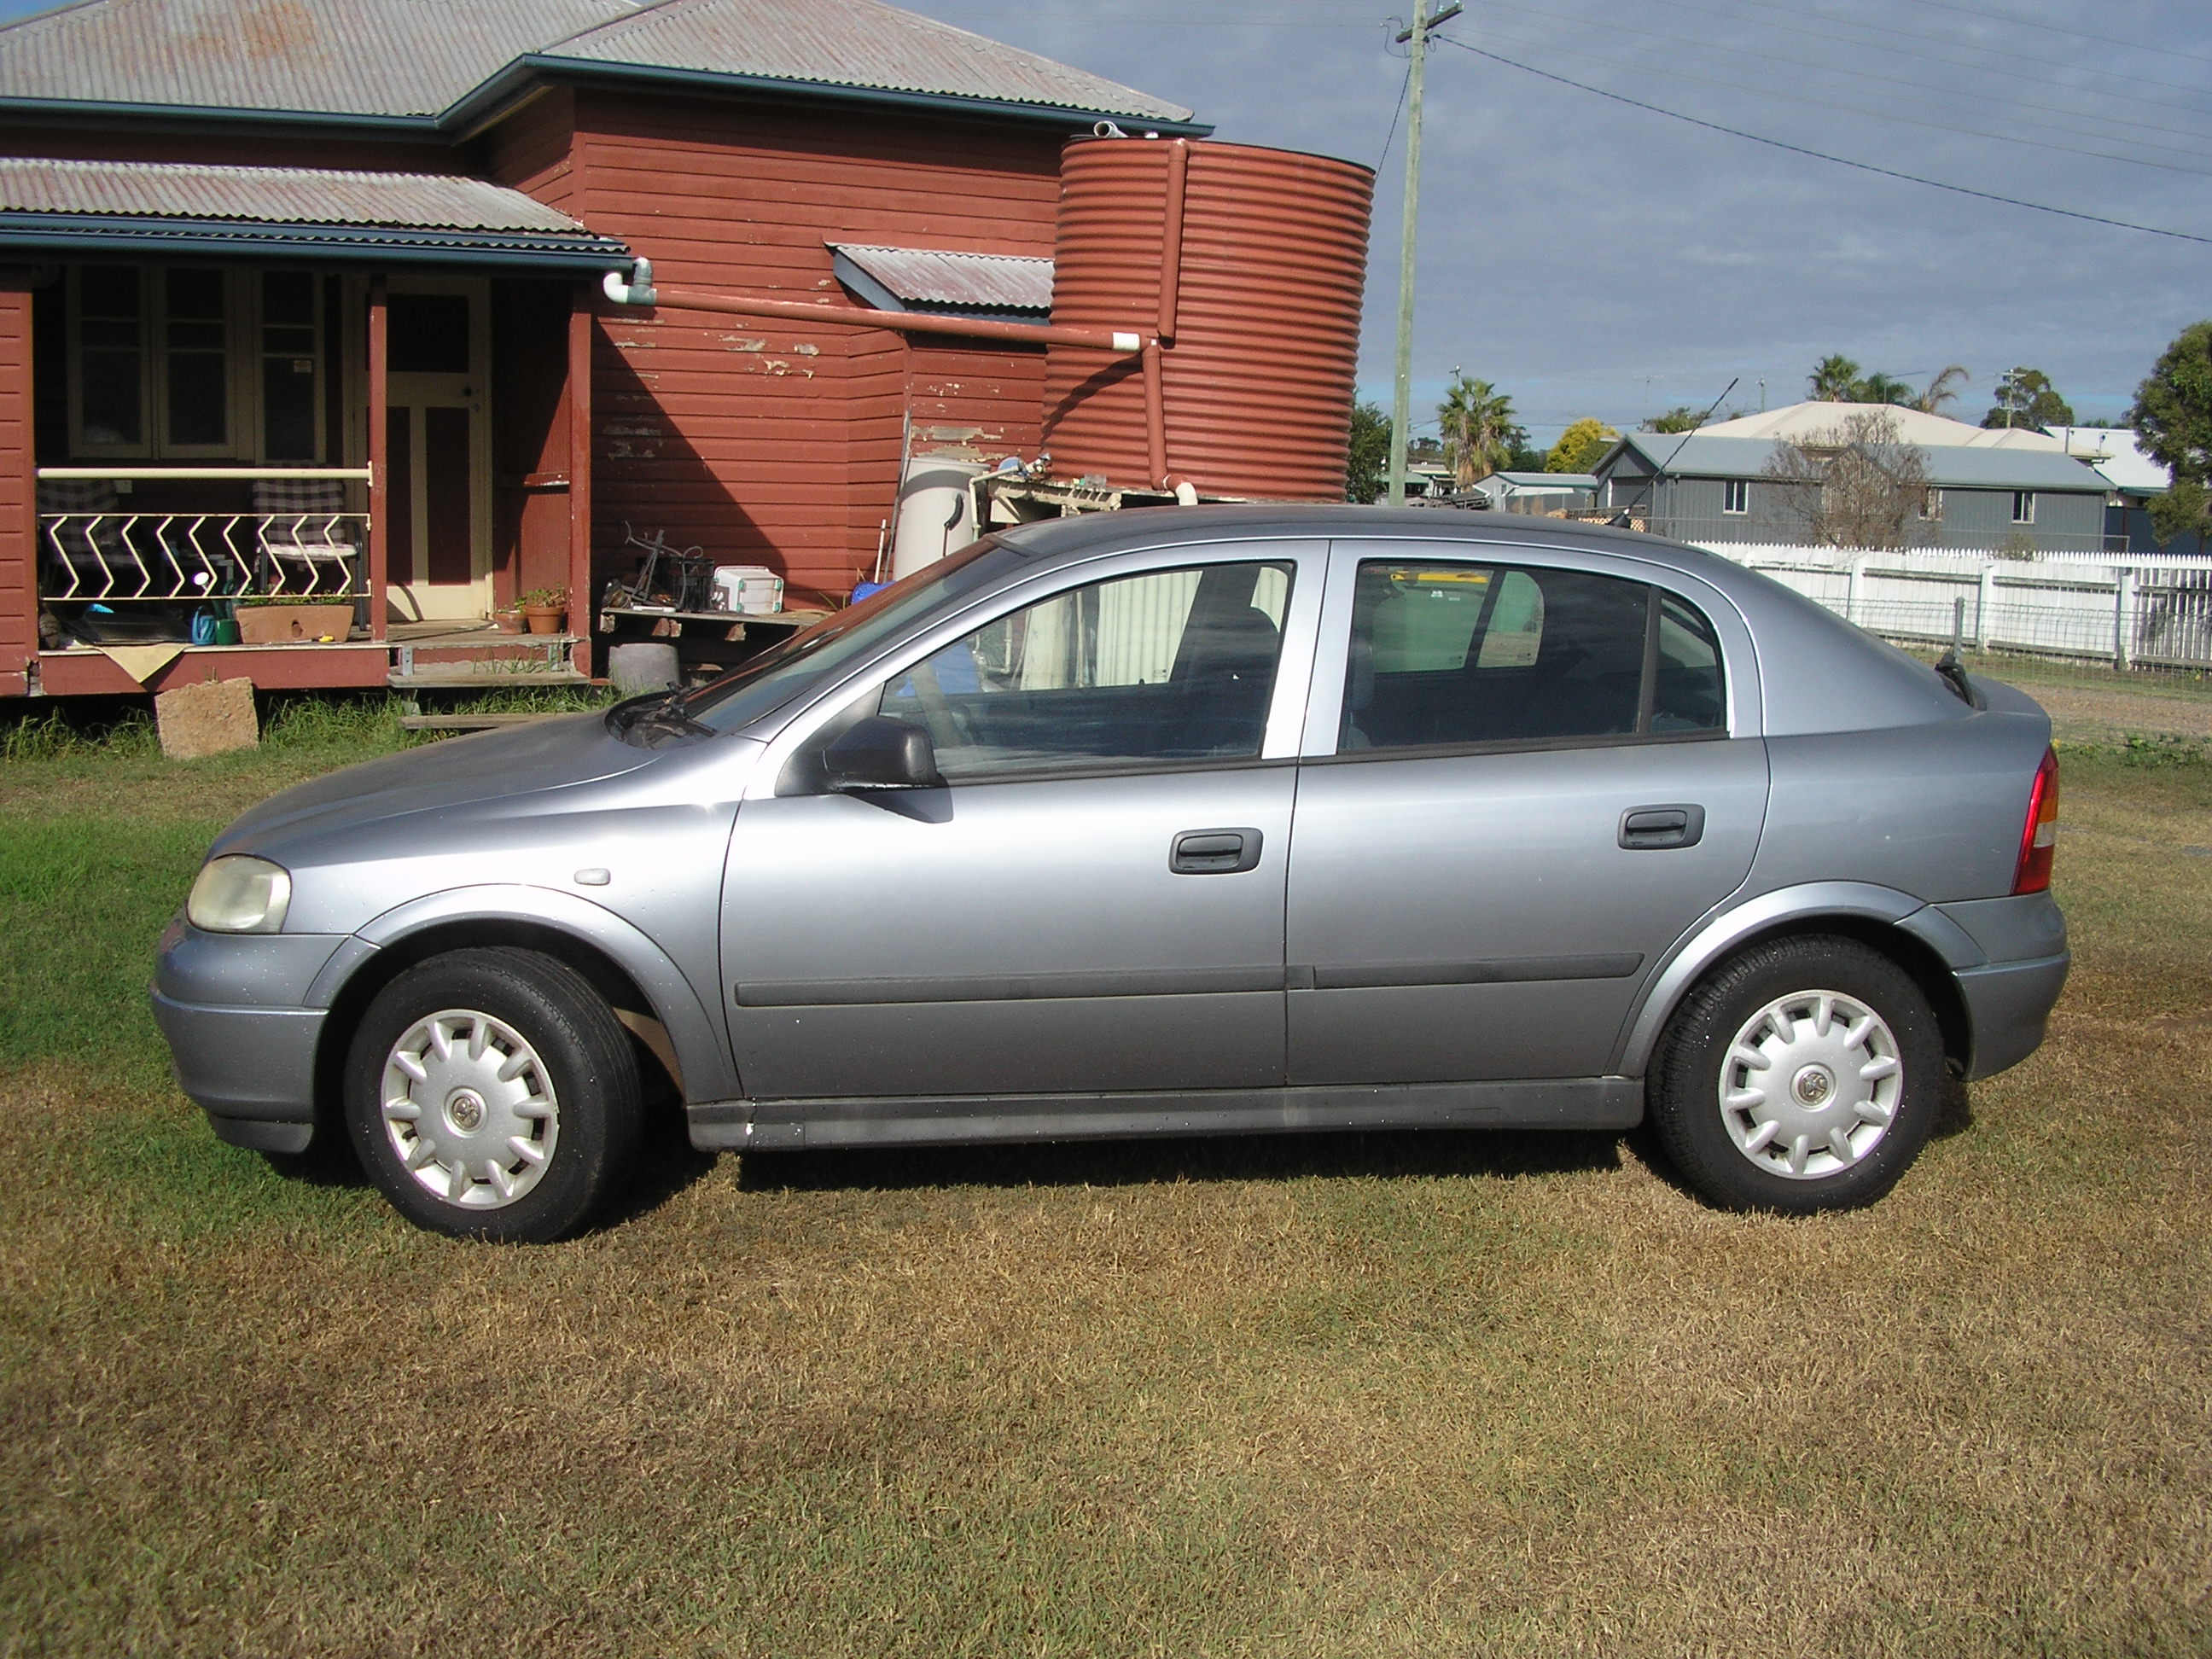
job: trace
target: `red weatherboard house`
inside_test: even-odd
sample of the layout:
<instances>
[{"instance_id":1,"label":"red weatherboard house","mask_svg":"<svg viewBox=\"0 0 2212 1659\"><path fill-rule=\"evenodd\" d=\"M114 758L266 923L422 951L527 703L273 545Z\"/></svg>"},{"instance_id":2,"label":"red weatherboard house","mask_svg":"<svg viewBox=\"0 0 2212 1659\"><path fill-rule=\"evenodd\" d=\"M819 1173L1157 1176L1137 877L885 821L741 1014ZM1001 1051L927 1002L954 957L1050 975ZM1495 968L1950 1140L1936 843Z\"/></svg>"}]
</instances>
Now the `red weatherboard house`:
<instances>
[{"instance_id":1,"label":"red weatherboard house","mask_svg":"<svg viewBox=\"0 0 2212 1659\"><path fill-rule=\"evenodd\" d=\"M840 596L873 566L905 450L919 437L988 459L1038 447L1046 358L1038 344L614 306L600 283L643 254L666 286L1044 323L1062 143L1103 120L1166 136L1203 134L1187 112L1114 83L866 0L85 0L0 30L0 695L129 692L222 676L278 687L427 684L496 636L462 632L530 589L569 588L577 632L609 577L629 574L623 524L783 573L793 588ZM234 593L340 599L359 624L321 644L133 647ZM544 663L587 670L589 642L559 635Z\"/></svg>"}]
</instances>

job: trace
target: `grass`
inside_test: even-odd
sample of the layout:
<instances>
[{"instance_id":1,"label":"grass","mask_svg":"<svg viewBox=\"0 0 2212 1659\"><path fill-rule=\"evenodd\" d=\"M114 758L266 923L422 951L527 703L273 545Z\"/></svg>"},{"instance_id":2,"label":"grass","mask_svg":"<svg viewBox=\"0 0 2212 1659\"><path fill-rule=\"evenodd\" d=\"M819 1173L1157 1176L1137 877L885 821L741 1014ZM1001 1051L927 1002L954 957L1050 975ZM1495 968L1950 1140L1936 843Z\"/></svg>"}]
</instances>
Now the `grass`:
<instances>
[{"instance_id":1,"label":"grass","mask_svg":"<svg viewBox=\"0 0 2212 1659\"><path fill-rule=\"evenodd\" d=\"M1903 1187L1874 1211L1806 1222L1716 1215L1681 1194L1633 1137L1379 1136L704 1159L665 1148L624 1214L586 1238L536 1252L459 1246L410 1231L358 1184L319 1184L216 1142L170 1085L140 992L152 943L215 828L266 789L400 740L365 714L358 729L300 728L255 754L166 769L129 739L0 767L0 1652L936 1655L2201 1654L2212 1648L2211 1235L2200 1174L2212 1147L2212 766L2069 753L2058 875L2078 965L2044 1051L1968 1097Z\"/></svg>"}]
</instances>

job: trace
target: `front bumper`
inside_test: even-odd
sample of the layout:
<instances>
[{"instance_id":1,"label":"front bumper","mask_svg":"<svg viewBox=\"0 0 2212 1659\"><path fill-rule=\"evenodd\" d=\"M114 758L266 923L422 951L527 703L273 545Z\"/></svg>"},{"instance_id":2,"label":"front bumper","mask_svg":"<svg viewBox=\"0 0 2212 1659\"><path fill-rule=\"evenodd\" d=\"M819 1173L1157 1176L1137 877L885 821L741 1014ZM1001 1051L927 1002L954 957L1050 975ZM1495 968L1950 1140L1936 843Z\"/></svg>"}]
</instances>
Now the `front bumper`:
<instances>
[{"instance_id":1,"label":"front bumper","mask_svg":"<svg viewBox=\"0 0 2212 1659\"><path fill-rule=\"evenodd\" d=\"M333 935L226 935L204 933L178 921L161 939L150 997L154 1016L171 1049L174 1073L183 1091L208 1113L212 1128L222 1139L261 1151L303 1152L312 1140L316 1118L316 1055L327 1010L305 1006L307 990L343 940Z\"/></svg>"}]
</instances>

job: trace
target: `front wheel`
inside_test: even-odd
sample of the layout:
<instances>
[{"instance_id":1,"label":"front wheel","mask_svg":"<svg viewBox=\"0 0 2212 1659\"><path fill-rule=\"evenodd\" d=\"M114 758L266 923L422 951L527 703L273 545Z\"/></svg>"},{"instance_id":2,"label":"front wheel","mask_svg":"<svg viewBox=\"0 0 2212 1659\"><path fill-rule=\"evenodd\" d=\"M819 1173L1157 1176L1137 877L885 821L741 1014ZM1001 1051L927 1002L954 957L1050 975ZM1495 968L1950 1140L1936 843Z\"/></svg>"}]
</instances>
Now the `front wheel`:
<instances>
[{"instance_id":1,"label":"front wheel","mask_svg":"<svg viewBox=\"0 0 2212 1659\"><path fill-rule=\"evenodd\" d=\"M1867 1206L1887 1193L1914 1160L1928 1138L1944 1091L1944 1049L1934 1011L1913 979L1889 958L1850 939L1818 937L1783 939L1747 950L1697 986L1669 1022L1651 1073L1651 1113L1661 1145L1698 1194L1722 1208L1804 1213Z\"/></svg>"},{"instance_id":2,"label":"front wheel","mask_svg":"<svg viewBox=\"0 0 2212 1659\"><path fill-rule=\"evenodd\" d=\"M492 947L452 951L406 970L373 1000L355 1035L348 1059L344 1096L349 1133L364 1169L396 1208L420 1226L452 1236L507 1242L547 1243L580 1227L626 1176L640 1135L641 1085L633 1048L607 1005L573 969L538 951Z\"/></svg>"}]
</instances>

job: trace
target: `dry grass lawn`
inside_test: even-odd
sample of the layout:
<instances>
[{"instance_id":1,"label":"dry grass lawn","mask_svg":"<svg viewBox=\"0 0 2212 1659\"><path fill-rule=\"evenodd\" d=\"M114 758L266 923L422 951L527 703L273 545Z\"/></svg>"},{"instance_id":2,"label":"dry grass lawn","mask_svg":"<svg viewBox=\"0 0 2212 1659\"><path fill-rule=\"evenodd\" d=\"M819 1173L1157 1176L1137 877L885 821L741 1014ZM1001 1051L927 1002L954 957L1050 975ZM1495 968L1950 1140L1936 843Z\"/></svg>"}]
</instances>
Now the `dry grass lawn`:
<instances>
[{"instance_id":1,"label":"dry grass lawn","mask_svg":"<svg viewBox=\"0 0 2212 1659\"><path fill-rule=\"evenodd\" d=\"M672 1146L611 1225L550 1250L464 1247L410 1231L362 1187L305 1181L216 1142L172 1086L139 995L151 942L214 827L260 793L353 753L335 740L177 769L126 754L14 763L0 782L0 1651L16 1653L579 1655L2187 1655L2212 1650L2212 1226L2203 1195L2212 1116L2212 766L2069 761L2059 871L2079 964L2044 1052L1969 1093L1902 1188L1872 1212L1809 1222L1719 1216L1685 1197L1637 1138L1435 1135L701 1160Z\"/></svg>"}]
</instances>

